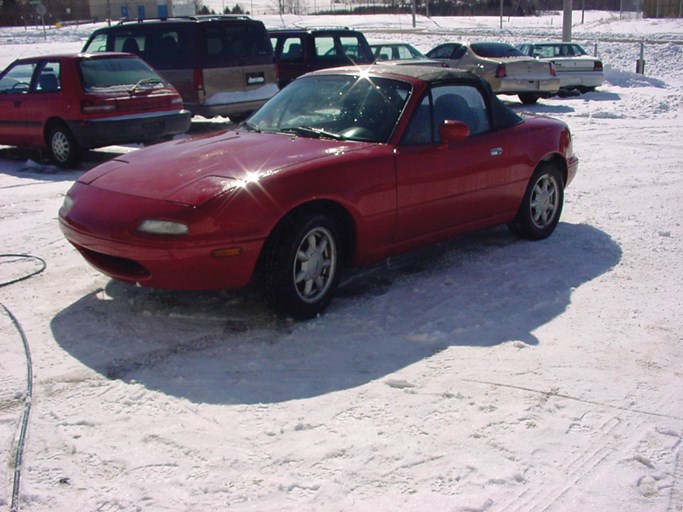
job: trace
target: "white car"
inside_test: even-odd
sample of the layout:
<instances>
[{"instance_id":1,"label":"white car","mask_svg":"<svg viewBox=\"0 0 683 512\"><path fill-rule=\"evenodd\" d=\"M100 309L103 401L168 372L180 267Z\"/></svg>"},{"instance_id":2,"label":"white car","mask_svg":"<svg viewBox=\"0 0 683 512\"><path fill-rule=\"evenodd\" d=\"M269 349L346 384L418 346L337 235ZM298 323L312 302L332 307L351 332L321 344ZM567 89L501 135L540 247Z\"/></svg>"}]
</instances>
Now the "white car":
<instances>
[{"instance_id":1,"label":"white car","mask_svg":"<svg viewBox=\"0 0 683 512\"><path fill-rule=\"evenodd\" d=\"M601 60L588 54L580 45L570 42L544 42L540 43L527 43L518 45L517 48L525 55L537 58L543 61L553 63L560 81L560 88L565 89L576 89L582 92L591 91L603 84L605 77Z\"/></svg>"}]
</instances>

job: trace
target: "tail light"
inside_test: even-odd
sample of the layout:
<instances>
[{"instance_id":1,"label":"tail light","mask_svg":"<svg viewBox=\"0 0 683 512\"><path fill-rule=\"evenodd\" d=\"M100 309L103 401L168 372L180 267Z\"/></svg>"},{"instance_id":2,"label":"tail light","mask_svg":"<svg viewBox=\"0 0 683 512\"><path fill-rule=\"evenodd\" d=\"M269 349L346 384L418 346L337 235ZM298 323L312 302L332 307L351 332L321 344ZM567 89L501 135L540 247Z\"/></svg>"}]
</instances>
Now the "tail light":
<instances>
[{"instance_id":1,"label":"tail light","mask_svg":"<svg viewBox=\"0 0 683 512\"><path fill-rule=\"evenodd\" d=\"M99 113L115 111L116 109L116 104L106 100L94 99L89 100L81 100L81 113Z\"/></svg>"},{"instance_id":2,"label":"tail light","mask_svg":"<svg viewBox=\"0 0 683 512\"><path fill-rule=\"evenodd\" d=\"M596 71L603 71L603 65L601 61L597 60L594 62L593 70Z\"/></svg>"},{"instance_id":3,"label":"tail light","mask_svg":"<svg viewBox=\"0 0 683 512\"><path fill-rule=\"evenodd\" d=\"M507 76L506 69L506 67L504 63L500 63L497 67L495 75L496 78L503 78Z\"/></svg>"},{"instance_id":4,"label":"tail light","mask_svg":"<svg viewBox=\"0 0 683 512\"><path fill-rule=\"evenodd\" d=\"M549 63L550 75L553 76L557 76L556 68L554 64L553 62Z\"/></svg>"},{"instance_id":5,"label":"tail light","mask_svg":"<svg viewBox=\"0 0 683 512\"><path fill-rule=\"evenodd\" d=\"M204 83L202 70L199 68L195 68L193 72L193 86L195 90L199 91L204 90Z\"/></svg>"}]
</instances>

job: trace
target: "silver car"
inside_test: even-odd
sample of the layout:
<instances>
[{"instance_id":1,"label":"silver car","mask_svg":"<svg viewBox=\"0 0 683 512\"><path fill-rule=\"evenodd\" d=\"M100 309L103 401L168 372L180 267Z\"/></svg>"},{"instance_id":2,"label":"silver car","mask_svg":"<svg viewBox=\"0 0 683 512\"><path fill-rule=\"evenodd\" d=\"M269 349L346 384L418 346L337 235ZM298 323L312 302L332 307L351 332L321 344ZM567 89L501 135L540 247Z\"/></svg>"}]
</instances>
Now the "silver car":
<instances>
[{"instance_id":1,"label":"silver car","mask_svg":"<svg viewBox=\"0 0 683 512\"><path fill-rule=\"evenodd\" d=\"M526 57L517 49L513 46L505 43L491 42L480 42L471 44L451 43L444 43L434 48L427 53L427 57L445 62L450 66L470 71L487 80L496 94L518 95L523 104L534 104L541 98L551 97L559 91L560 81L556 74L553 64L540 61L534 58Z\"/></svg>"}]
</instances>

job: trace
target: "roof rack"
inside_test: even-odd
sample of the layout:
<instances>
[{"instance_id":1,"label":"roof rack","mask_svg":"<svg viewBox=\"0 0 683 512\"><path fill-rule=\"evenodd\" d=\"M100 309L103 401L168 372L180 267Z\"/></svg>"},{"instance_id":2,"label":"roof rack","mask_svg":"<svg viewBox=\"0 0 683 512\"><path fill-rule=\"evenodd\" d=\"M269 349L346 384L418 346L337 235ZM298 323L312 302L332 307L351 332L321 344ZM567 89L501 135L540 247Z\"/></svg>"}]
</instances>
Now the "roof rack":
<instances>
[{"instance_id":1,"label":"roof rack","mask_svg":"<svg viewBox=\"0 0 683 512\"><path fill-rule=\"evenodd\" d=\"M251 17L244 15L211 14L205 15L181 16L157 17L132 19L124 18L118 21L118 25L133 23L141 23L149 21L159 21L163 22L170 21L207 21L228 19L233 20L251 20Z\"/></svg>"},{"instance_id":2,"label":"roof rack","mask_svg":"<svg viewBox=\"0 0 683 512\"><path fill-rule=\"evenodd\" d=\"M347 26L284 26L280 27L273 27L268 30L296 30L311 31L342 30L357 30L351 28Z\"/></svg>"}]
</instances>

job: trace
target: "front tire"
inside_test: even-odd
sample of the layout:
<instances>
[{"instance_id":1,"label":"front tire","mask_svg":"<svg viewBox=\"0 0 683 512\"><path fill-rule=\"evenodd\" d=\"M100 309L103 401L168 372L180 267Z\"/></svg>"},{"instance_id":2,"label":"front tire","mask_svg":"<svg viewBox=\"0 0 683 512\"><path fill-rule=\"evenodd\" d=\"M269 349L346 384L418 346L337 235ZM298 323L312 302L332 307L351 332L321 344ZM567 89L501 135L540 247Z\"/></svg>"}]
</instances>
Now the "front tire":
<instances>
[{"instance_id":1,"label":"front tire","mask_svg":"<svg viewBox=\"0 0 683 512\"><path fill-rule=\"evenodd\" d=\"M341 254L340 238L336 226L326 215L311 213L292 221L286 220L284 225L278 228L269 241L266 249L265 284L266 298L271 306L279 312L299 320L312 318L324 311L330 302L339 283Z\"/></svg>"},{"instance_id":2,"label":"front tire","mask_svg":"<svg viewBox=\"0 0 683 512\"><path fill-rule=\"evenodd\" d=\"M548 237L555 229L560 220L564 199L564 182L560 171L555 164L546 162L539 165L530 180L515 219L509 225L512 232L523 238L531 240L539 240Z\"/></svg>"},{"instance_id":3,"label":"front tire","mask_svg":"<svg viewBox=\"0 0 683 512\"><path fill-rule=\"evenodd\" d=\"M80 160L82 153L82 148L79 146L70 130L64 124L58 124L51 129L48 135L47 143L51 158L57 166L64 168L70 168L76 166Z\"/></svg>"}]
</instances>

